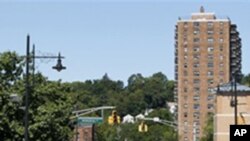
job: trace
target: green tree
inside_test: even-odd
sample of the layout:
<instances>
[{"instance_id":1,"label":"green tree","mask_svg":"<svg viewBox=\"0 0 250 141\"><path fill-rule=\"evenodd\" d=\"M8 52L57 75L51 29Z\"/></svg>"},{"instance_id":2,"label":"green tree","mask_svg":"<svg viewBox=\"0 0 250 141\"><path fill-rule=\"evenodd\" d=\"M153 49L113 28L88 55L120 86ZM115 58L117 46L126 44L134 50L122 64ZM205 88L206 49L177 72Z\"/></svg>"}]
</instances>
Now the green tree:
<instances>
[{"instance_id":1,"label":"green tree","mask_svg":"<svg viewBox=\"0 0 250 141\"><path fill-rule=\"evenodd\" d=\"M72 130L69 125L70 123L70 118L72 110L72 104L71 99L68 95L67 88L59 82L50 81L39 73L34 76L34 81L32 77L29 81L31 81L36 83L31 86L32 90L29 97L30 104L29 113L29 130L30 140L43 141L52 141L56 140L59 141L63 141L70 140L71 136ZM24 87L23 62L23 58L18 56L15 52L6 52L0 54L0 120L1 118L0 127L0 139L4 141L22 141L24 137L24 126L23 124L24 112L23 108L24 104L24 95L25 91ZM11 94L17 94L21 101L17 101L11 97Z\"/></svg>"},{"instance_id":2,"label":"green tree","mask_svg":"<svg viewBox=\"0 0 250 141\"><path fill-rule=\"evenodd\" d=\"M60 82L49 81L45 79L39 79L43 81L36 80L35 82L40 82L34 86L35 88L30 98L31 101L30 106L30 128L29 126L30 134L30 140L51 141L55 141L53 140L62 141L66 141L72 139L72 130L69 125L70 125L70 118L72 110L72 101L63 87ZM40 74L39 77L43 77Z\"/></svg>"},{"instance_id":3,"label":"green tree","mask_svg":"<svg viewBox=\"0 0 250 141\"><path fill-rule=\"evenodd\" d=\"M242 79L242 84L249 86L250 86L250 74L246 74L248 75L244 75Z\"/></svg>"},{"instance_id":4,"label":"green tree","mask_svg":"<svg viewBox=\"0 0 250 141\"><path fill-rule=\"evenodd\" d=\"M214 130L213 121L213 114L208 114L208 118L205 126L203 132L203 138L202 136L201 141L213 141L213 130L214 132L213 128Z\"/></svg>"},{"instance_id":5,"label":"green tree","mask_svg":"<svg viewBox=\"0 0 250 141\"><path fill-rule=\"evenodd\" d=\"M0 136L1 140L20 140L23 136L23 132L24 130L22 120L23 111L20 108L21 105L19 101L15 101L11 100L11 96L12 94L16 94L16 92L13 88L14 85L16 85L17 81L21 79L22 78L21 73L22 75L22 65L23 67L22 59L14 52L3 52L5 53L0 53L0 120L1 118L0 125Z\"/></svg>"}]
</instances>

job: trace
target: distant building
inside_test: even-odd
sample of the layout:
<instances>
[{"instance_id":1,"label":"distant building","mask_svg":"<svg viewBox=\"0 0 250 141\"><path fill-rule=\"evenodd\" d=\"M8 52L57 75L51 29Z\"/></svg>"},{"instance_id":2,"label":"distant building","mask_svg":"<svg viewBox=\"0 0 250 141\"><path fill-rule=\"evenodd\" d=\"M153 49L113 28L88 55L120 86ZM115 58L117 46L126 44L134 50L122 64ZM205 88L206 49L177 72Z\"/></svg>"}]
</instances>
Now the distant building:
<instances>
[{"instance_id":1,"label":"distant building","mask_svg":"<svg viewBox=\"0 0 250 141\"><path fill-rule=\"evenodd\" d=\"M171 113L173 114L177 112L177 103L175 102L167 102L167 105L169 109L170 113Z\"/></svg>"},{"instance_id":2,"label":"distant building","mask_svg":"<svg viewBox=\"0 0 250 141\"><path fill-rule=\"evenodd\" d=\"M137 114L135 118L137 122L139 120L144 118L146 117L142 114L138 114L138 116Z\"/></svg>"},{"instance_id":3,"label":"distant building","mask_svg":"<svg viewBox=\"0 0 250 141\"><path fill-rule=\"evenodd\" d=\"M125 116L124 115L122 123L134 123L135 122L134 117L129 114Z\"/></svg>"},{"instance_id":4,"label":"distant building","mask_svg":"<svg viewBox=\"0 0 250 141\"><path fill-rule=\"evenodd\" d=\"M234 87L231 83L227 83L220 86L216 98L215 114L214 119L214 141L229 141L229 126L234 124L235 123L234 116L234 107L230 104L232 104L232 100L234 100ZM250 124L250 87L245 86L243 85L237 84L237 100L238 104L237 109L238 116L237 117L238 124Z\"/></svg>"},{"instance_id":5,"label":"distant building","mask_svg":"<svg viewBox=\"0 0 250 141\"><path fill-rule=\"evenodd\" d=\"M94 135L95 131L93 130L95 130L94 123L96 123L97 124L102 122L101 118L99 117L78 117L76 121L77 121L76 126L75 124L74 136L72 141L94 141Z\"/></svg>"},{"instance_id":6,"label":"distant building","mask_svg":"<svg viewBox=\"0 0 250 141\"><path fill-rule=\"evenodd\" d=\"M232 24L229 18L219 18L214 13L206 12L202 6L199 13L192 13L191 18L187 19L181 18L177 21L175 32L175 78L176 82L175 93L175 100L178 104L177 110L178 112L177 119L178 117L178 132L180 141L199 141L202 134L205 122L207 119L208 112L214 113L214 96L212 93L212 89L216 86L230 81L232 74L235 75L241 76L241 40L235 24Z\"/></svg>"},{"instance_id":7,"label":"distant building","mask_svg":"<svg viewBox=\"0 0 250 141\"><path fill-rule=\"evenodd\" d=\"M94 141L94 125L83 125L85 126L80 126L75 128L75 135L73 140L71 141Z\"/></svg>"}]
</instances>

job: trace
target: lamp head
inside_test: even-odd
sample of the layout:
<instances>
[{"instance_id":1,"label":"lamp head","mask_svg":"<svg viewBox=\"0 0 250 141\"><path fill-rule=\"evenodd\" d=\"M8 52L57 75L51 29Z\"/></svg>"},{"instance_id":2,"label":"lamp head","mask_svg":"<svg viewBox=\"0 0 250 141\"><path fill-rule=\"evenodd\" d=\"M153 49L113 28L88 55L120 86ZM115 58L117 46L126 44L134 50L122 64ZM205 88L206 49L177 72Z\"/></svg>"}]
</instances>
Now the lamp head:
<instances>
[{"instance_id":1,"label":"lamp head","mask_svg":"<svg viewBox=\"0 0 250 141\"><path fill-rule=\"evenodd\" d=\"M59 52L58 57L57 64L55 66L51 67L59 72L64 69L66 69L66 67L62 65L62 61L61 58L62 58Z\"/></svg>"}]
</instances>

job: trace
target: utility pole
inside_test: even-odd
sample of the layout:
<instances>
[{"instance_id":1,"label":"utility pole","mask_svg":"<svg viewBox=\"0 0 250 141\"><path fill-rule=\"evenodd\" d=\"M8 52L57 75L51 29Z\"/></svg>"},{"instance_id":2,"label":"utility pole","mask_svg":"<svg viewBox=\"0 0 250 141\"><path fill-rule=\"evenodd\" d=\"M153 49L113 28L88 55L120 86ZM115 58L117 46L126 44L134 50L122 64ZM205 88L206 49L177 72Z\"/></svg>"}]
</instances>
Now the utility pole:
<instances>
[{"instance_id":1,"label":"utility pole","mask_svg":"<svg viewBox=\"0 0 250 141\"><path fill-rule=\"evenodd\" d=\"M237 78L236 73L234 76L234 102L235 112L234 110L235 114L235 125L239 124L236 122L238 122L237 115L237 103L238 105L237 100L237 80L236 82Z\"/></svg>"},{"instance_id":2,"label":"utility pole","mask_svg":"<svg viewBox=\"0 0 250 141\"><path fill-rule=\"evenodd\" d=\"M28 34L27 38L26 49L26 74L25 85L26 83L25 87L26 91L25 96L25 141L29 141L28 130L29 122L28 124L29 119L28 114L29 106L28 99L30 91L29 75L29 69L30 53L29 49L30 47L30 37Z\"/></svg>"}]
</instances>

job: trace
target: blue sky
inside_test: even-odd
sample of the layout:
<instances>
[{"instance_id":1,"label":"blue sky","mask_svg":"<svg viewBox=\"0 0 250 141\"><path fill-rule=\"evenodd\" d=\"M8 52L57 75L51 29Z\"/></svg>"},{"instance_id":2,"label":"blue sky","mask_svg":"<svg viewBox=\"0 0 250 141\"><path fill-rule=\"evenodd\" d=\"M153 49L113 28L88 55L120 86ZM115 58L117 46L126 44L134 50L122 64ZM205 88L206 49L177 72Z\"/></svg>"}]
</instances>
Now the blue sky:
<instances>
[{"instance_id":1,"label":"blue sky","mask_svg":"<svg viewBox=\"0 0 250 141\"><path fill-rule=\"evenodd\" d=\"M144 76L148 76L160 71L167 75L168 79L174 79L174 27L179 16L184 17L188 17L193 12L198 12L200 6L203 5L206 11L215 12L217 16L229 17L233 23L237 24L242 39L243 65L243 73L250 73L249 67L250 63L248 57L250 54L250 32L249 28L250 18L247 14L250 13L250 2L246 0L234 1L235 0L223 1L213 0L207 1L195 0L186 2L183 0L118 0L72 0L74 1L66 0L61 1L57 0L33 0L13 1L2 0L0 3L0 52L9 50L16 51L21 55L25 55L26 43L26 35L30 34L32 43L36 44L37 55L44 55L51 54L56 55L59 51L67 58L62 62L68 69L59 73L50 68L56 63L56 60L47 61L43 60L36 60L37 69L50 79L55 80L61 79L64 81L84 81L88 79L96 79L101 78L106 72L114 80L121 80L126 82L128 77L135 73L140 73Z\"/></svg>"}]
</instances>

